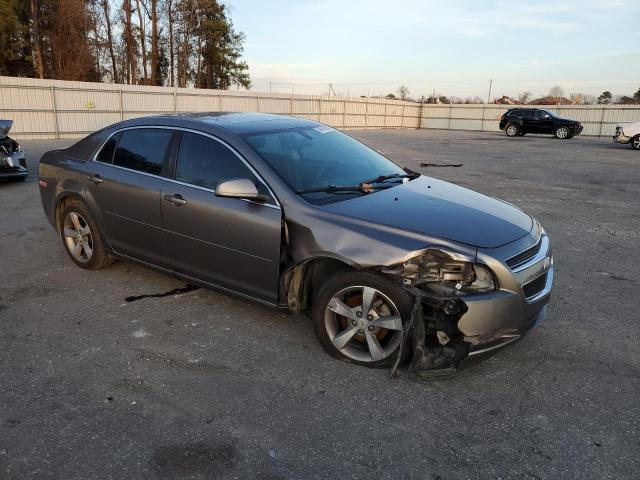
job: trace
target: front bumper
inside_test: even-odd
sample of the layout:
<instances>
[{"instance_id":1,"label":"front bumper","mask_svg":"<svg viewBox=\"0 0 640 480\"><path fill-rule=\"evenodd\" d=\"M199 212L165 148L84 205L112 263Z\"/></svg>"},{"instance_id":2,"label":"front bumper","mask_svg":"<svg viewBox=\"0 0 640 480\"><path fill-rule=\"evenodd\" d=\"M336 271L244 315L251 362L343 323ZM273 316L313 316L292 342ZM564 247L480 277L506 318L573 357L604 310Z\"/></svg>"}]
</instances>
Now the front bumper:
<instances>
[{"instance_id":1,"label":"front bumper","mask_svg":"<svg viewBox=\"0 0 640 480\"><path fill-rule=\"evenodd\" d=\"M631 141L631 137L626 136L624 133L623 128L618 126L617 128L616 126L616 132L614 136L613 137L614 141L615 141L622 144L627 144Z\"/></svg>"},{"instance_id":2,"label":"front bumper","mask_svg":"<svg viewBox=\"0 0 640 480\"><path fill-rule=\"evenodd\" d=\"M534 245L530 240L528 246L521 241L512 246L506 246L499 249L488 249L478 253L479 261L488 265L496 275L500 290L491 293L462 297L468 309L460 318L457 327L464 336L464 340L471 345L469 355L476 355L502 347L514 342L537 326L545 317L545 308L550 298L554 273L552 252L548 236L540 228L539 237ZM520 263L509 266L505 261L515 258L528 251L532 254L528 257L524 257Z\"/></svg>"},{"instance_id":3,"label":"front bumper","mask_svg":"<svg viewBox=\"0 0 640 480\"><path fill-rule=\"evenodd\" d=\"M28 171L26 163L26 159L23 152L18 151L8 155L0 155L0 178L26 178L28 175Z\"/></svg>"}]
</instances>

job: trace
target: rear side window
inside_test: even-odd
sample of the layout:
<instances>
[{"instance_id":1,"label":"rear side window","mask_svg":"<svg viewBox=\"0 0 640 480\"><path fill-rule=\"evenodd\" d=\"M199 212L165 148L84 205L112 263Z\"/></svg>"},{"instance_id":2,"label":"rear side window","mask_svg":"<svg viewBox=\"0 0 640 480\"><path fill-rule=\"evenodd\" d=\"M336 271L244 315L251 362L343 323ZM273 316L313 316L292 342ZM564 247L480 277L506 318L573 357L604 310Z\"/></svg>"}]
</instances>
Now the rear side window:
<instances>
[{"instance_id":1,"label":"rear side window","mask_svg":"<svg viewBox=\"0 0 640 480\"><path fill-rule=\"evenodd\" d=\"M254 180L254 175L238 156L222 143L201 135L187 132L183 132L176 163L175 179L179 181L208 188L215 189L219 182L232 179L243 178ZM255 186L260 187L259 182Z\"/></svg>"},{"instance_id":2,"label":"rear side window","mask_svg":"<svg viewBox=\"0 0 640 480\"><path fill-rule=\"evenodd\" d=\"M116 134L109 138L100 151L96 159L100 162L112 164L113 158L120 135L120 133L116 133Z\"/></svg>"},{"instance_id":3,"label":"rear side window","mask_svg":"<svg viewBox=\"0 0 640 480\"><path fill-rule=\"evenodd\" d=\"M173 130L146 128L141 129L124 130L116 147L113 163L115 165L155 175L161 175L173 134Z\"/></svg>"},{"instance_id":4,"label":"rear side window","mask_svg":"<svg viewBox=\"0 0 640 480\"><path fill-rule=\"evenodd\" d=\"M512 109L509 115L510 116L519 117L523 116L527 116L529 111L526 109L514 109L513 111Z\"/></svg>"}]
</instances>

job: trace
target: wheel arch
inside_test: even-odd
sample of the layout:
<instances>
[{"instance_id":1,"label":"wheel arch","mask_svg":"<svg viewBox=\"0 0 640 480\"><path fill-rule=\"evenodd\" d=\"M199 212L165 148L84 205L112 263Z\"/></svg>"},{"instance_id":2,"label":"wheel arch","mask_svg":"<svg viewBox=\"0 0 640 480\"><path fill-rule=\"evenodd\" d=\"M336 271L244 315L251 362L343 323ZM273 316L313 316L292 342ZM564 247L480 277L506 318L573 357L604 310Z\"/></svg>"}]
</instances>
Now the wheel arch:
<instances>
[{"instance_id":1,"label":"wheel arch","mask_svg":"<svg viewBox=\"0 0 640 480\"><path fill-rule=\"evenodd\" d=\"M289 309L293 313L299 313L312 305L314 295L325 281L337 272L351 270L360 270L359 266L345 259L328 256L318 256L310 258L289 267L282 276L281 285L281 297L286 303Z\"/></svg>"}]
</instances>

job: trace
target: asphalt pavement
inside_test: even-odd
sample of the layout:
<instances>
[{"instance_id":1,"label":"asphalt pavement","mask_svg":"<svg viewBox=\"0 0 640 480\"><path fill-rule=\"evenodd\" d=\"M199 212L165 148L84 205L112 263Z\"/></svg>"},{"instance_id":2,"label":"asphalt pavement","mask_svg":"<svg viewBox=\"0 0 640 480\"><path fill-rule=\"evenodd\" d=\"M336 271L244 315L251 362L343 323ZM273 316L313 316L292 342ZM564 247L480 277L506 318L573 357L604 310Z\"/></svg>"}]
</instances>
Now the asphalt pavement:
<instances>
[{"instance_id":1,"label":"asphalt pavement","mask_svg":"<svg viewBox=\"0 0 640 480\"><path fill-rule=\"evenodd\" d=\"M447 380L419 381L406 377L390 380L388 370L372 370L339 362L327 356L315 339L310 320L205 289L175 293L186 283L125 261L98 272L79 269L69 259L42 211L37 184L37 162L43 151L68 145L70 141L23 141L31 173L26 183L0 183L0 472L0 479L51 478L62 479L375 478L456 479L461 478L628 479L640 477L640 193L640 153L606 139L578 137L563 142L544 135L513 138L493 133L426 130L368 130L349 133L412 169L512 202L539 219L551 237L556 265L556 282L546 322L521 341ZM464 165L457 167L437 166L421 167L421 163Z\"/></svg>"}]
</instances>

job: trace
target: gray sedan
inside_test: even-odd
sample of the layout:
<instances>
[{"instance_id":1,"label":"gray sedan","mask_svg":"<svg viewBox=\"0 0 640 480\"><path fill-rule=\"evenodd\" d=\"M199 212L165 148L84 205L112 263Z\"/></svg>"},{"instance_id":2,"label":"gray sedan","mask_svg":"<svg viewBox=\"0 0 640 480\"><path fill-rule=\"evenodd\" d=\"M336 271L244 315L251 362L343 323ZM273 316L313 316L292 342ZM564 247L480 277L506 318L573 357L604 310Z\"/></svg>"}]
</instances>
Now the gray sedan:
<instances>
[{"instance_id":1,"label":"gray sedan","mask_svg":"<svg viewBox=\"0 0 640 480\"><path fill-rule=\"evenodd\" d=\"M320 344L335 358L378 368L411 359L411 369L442 372L452 372L473 357L516 341L543 320L553 281L553 261L548 237L540 223L511 204L405 169L345 134L315 121L276 115L241 113L209 113L139 118L112 125L89 136L67 149L45 153L39 165L39 184L45 214L58 233L72 261L82 268L99 269L119 258L132 260L200 285L229 292L268 305L310 314Z\"/></svg>"}]
</instances>

